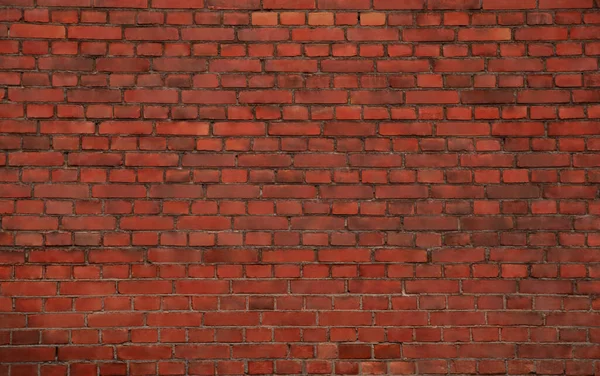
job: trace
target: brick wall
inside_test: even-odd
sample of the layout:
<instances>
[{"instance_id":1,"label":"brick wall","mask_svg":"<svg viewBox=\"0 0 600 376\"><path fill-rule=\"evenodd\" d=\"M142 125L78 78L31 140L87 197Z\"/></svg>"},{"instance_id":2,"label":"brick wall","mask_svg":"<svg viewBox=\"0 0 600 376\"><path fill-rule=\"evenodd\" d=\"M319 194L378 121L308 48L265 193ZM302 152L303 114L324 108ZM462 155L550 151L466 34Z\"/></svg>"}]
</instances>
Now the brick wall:
<instances>
[{"instance_id":1,"label":"brick wall","mask_svg":"<svg viewBox=\"0 0 600 376\"><path fill-rule=\"evenodd\" d=\"M0 0L0 227L0 376L323 374L600 375L600 125L600 4L598 0Z\"/></svg>"}]
</instances>

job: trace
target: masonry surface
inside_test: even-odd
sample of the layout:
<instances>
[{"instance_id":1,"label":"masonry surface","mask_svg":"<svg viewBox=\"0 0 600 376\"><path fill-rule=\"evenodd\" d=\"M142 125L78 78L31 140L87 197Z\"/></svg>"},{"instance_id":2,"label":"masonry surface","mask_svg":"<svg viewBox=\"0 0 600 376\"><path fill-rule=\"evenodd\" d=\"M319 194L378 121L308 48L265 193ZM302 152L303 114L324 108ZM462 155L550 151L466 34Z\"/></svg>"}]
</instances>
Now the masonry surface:
<instances>
[{"instance_id":1,"label":"masonry surface","mask_svg":"<svg viewBox=\"0 0 600 376\"><path fill-rule=\"evenodd\" d=\"M599 375L600 367L600 3L596 0L0 0L0 376L184 375L477 375Z\"/></svg>"}]
</instances>

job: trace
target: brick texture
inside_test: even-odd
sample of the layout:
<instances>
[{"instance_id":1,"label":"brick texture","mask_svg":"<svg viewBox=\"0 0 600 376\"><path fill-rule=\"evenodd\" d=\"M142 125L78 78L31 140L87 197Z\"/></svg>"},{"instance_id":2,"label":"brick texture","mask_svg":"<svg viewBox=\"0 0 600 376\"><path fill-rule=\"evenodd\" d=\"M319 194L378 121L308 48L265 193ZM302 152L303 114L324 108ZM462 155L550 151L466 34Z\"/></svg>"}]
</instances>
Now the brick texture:
<instances>
[{"instance_id":1,"label":"brick texture","mask_svg":"<svg viewBox=\"0 0 600 376\"><path fill-rule=\"evenodd\" d=\"M600 375L600 0L0 0L0 376L219 375L449 375Z\"/></svg>"}]
</instances>

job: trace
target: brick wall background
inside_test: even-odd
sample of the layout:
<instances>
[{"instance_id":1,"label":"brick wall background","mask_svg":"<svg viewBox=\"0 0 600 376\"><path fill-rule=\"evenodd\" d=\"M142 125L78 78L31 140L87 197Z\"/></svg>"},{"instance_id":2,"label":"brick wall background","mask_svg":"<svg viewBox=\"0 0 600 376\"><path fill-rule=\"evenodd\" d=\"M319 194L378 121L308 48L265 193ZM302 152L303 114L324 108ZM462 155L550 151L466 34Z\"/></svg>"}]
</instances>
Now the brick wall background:
<instances>
[{"instance_id":1,"label":"brick wall background","mask_svg":"<svg viewBox=\"0 0 600 376\"><path fill-rule=\"evenodd\" d=\"M0 213L0 376L321 374L416 374L591 375L600 373L600 206L598 195L600 176L600 3L596 0L0 0Z\"/></svg>"}]
</instances>

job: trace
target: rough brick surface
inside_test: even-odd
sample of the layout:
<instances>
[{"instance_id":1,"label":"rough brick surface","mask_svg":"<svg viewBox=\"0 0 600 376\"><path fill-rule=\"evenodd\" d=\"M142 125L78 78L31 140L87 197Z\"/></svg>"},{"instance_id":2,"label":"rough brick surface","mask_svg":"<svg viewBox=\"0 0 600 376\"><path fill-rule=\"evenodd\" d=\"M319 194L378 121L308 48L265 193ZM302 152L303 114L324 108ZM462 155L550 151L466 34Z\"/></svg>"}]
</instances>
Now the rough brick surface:
<instances>
[{"instance_id":1,"label":"rough brick surface","mask_svg":"<svg viewBox=\"0 0 600 376\"><path fill-rule=\"evenodd\" d=\"M413 374L599 375L600 367L600 0L0 0L0 376L200 375Z\"/></svg>"}]
</instances>

